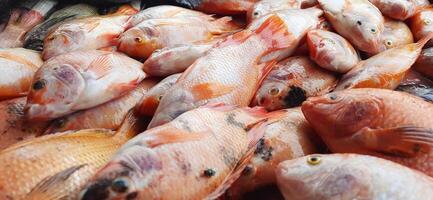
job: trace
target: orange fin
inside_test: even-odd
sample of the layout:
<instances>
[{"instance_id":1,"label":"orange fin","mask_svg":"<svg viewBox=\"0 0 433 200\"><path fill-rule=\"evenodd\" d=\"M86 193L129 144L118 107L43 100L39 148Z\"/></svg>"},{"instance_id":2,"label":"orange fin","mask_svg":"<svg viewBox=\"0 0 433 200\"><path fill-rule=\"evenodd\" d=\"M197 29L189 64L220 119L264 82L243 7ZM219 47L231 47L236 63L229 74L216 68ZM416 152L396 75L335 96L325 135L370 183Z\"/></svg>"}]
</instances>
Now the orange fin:
<instances>
[{"instance_id":1,"label":"orange fin","mask_svg":"<svg viewBox=\"0 0 433 200\"><path fill-rule=\"evenodd\" d=\"M273 15L267 19L255 32L259 37L261 37L267 46L267 48L273 50L282 49L290 47L292 42L290 39L291 35L288 31L285 22L277 15Z\"/></svg>"},{"instance_id":2,"label":"orange fin","mask_svg":"<svg viewBox=\"0 0 433 200\"><path fill-rule=\"evenodd\" d=\"M44 18L43 17L41 14L33 10L29 10L31 11L26 12L20 17L19 22L19 26L22 27L27 28L25 29L31 28L38 24L42 22Z\"/></svg>"},{"instance_id":3,"label":"orange fin","mask_svg":"<svg viewBox=\"0 0 433 200\"><path fill-rule=\"evenodd\" d=\"M108 41L110 46L116 46L116 49L114 50L117 50L117 47L119 43L119 35L117 34L105 34L98 37L98 38L102 40L103 41Z\"/></svg>"},{"instance_id":4,"label":"orange fin","mask_svg":"<svg viewBox=\"0 0 433 200\"><path fill-rule=\"evenodd\" d=\"M428 34L428 35L418 41L417 44L418 47L421 48L429 41L433 38L433 33L431 32L429 33Z\"/></svg>"},{"instance_id":5,"label":"orange fin","mask_svg":"<svg viewBox=\"0 0 433 200\"><path fill-rule=\"evenodd\" d=\"M96 77L96 79L102 78L103 77L109 73L112 69L113 65L113 56L110 54L106 54L99 56L94 60L92 62L89 67L87 71L92 72Z\"/></svg>"},{"instance_id":6,"label":"orange fin","mask_svg":"<svg viewBox=\"0 0 433 200\"><path fill-rule=\"evenodd\" d=\"M371 150L388 155L392 155L406 157L413 157L417 155L421 152L429 152L433 146L433 129L429 129L409 126L405 126L403 127L392 128L386 129L374 129L364 128L354 135L352 139Z\"/></svg>"},{"instance_id":7,"label":"orange fin","mask_svg":"<svg viewBox=\"0 0 433 200\"><path fill-rule=\"evenodd\" d=\"M173 127L171 128L159 131L154 134L151 134L147 135L146 141L146 145L149 147L153 148L161 145L173 143L179 143L191 141L197 141L202 139L208 136L209 134L205 132L195 133Z\"/></svg>"},{"instance_id":8,"label":"orange fin","mask_svg":"<svg viewBox=\"0 0 433 200\"><path fill-rule=\"evenodd\" d=\"M124 94L126 92L130 91L134 89L138 86L139 82L140 81L135 80L129 83L121 83L113 84L110 89L116 93Z\"/></svg>"},{"instance_id":9,"label":"orange fin","mask_svg":"<svg viewBox=\"0 0 433 200\"><path fill-rule=\"evenodd\" d=\"M193 86L192 91L196 100L203 100L215 98L225 95L233 91L235 89L231 86L228 86L223 84L215 83L202 83L204 84L200 84Z\"/></svg>"},{"instance_id":10,"label":"orange fin","mask_svg":"<svg viewBox=\"0 0 433 200\"><path fill-rule=\"evenodd\" d=\"M159 104L159 100L156 97L152 96L145 96L141 101L140 105L139 103L138 111L139 113L146 116L150 116L150 117L154 115Z\"/></svg>"},{"instance_id":11,"label":"orange fin","mask_svg":"<svg viewBox=\"0 0 433 200\"><path fill-rule=\"evenodd\" d=\"M133 15L139 12L139 10L135 9L135 8L128 4L127 4L120 6L116 12L112 14L115 15Z\"/></svg>"},{"instance_id":12,"label":"orange fin","mask_svg":"<svg viewBox=\"0 0 433 200\"><path fill-rule=\"evenodd\" d=\"M239 107L235 105L224 104L226 103L218 102L220 103L209 103L203 106L200 107L213 109L215 110L225 112L233 110Z\"/></svg>"}]
</instances>

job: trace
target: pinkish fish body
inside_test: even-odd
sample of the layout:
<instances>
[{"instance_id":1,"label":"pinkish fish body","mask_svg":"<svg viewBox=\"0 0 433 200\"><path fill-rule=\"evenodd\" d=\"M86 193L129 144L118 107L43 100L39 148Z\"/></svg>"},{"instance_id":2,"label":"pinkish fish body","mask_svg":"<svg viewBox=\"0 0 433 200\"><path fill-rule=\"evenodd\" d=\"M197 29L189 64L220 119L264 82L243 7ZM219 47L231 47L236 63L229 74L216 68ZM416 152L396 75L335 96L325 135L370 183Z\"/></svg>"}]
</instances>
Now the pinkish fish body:
<instances>
[{"instance_id":1,"label":"pinkish fish body","mask_svg":"<svg viewBox=\"0 0 433 200\"><path fill-rule=\"evenodd\" d=\"M423 6L427 6L430 4L428 0L368 0L374 5L386 16L394 19L403 21L415 15Z\"/></svg>"},{"instance_id":2,"label":"pinkish fish body","mask_svg":"<svg viewBox=\"0 0 433 200\"><path fill-rule=\"evenodd\" d=\"M28 11L17 9L13 11L8 23L5 28L0 34L0 48L12 48L23 47L24 40L25 34L38 24L42 22L44 18L41 14L37 12L32 10Z\"/></svg>"},{"instance_id":3,"label":"pinkish fish body","mask_svg":"<svg viewBox=\"0 0 433 200\"><path fill-rule=\"evenodd\" d=\"M389 49L400 46L409 44L414 42L414 38L412 33L409 27L404 22L392 20L387 18L385 18L385 28L382 34L381 39L381 44L379 45L385 46L381 48Z\"/></svg>"}]
</instances>

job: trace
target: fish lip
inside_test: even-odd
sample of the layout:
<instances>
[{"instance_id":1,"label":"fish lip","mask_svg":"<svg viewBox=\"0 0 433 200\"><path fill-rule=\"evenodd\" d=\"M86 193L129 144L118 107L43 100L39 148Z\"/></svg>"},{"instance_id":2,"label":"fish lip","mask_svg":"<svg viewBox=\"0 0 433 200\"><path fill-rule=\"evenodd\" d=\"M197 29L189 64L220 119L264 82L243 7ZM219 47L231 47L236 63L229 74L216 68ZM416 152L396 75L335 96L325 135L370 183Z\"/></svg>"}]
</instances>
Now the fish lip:
<instances>
[{"instance_id":1,"label":"fish lip","mask_svg":"<svg viewBox=\"0 0 433 200\"><path fill-rule=\"evenodd\" d=\"M53 113L50 111L48 111L47 107L42 105L36 104L27 104L24 108L24 114L27 120L34 121L46 121L50 119L48 116L49 116Z\"/></svg>"}]
</instances>

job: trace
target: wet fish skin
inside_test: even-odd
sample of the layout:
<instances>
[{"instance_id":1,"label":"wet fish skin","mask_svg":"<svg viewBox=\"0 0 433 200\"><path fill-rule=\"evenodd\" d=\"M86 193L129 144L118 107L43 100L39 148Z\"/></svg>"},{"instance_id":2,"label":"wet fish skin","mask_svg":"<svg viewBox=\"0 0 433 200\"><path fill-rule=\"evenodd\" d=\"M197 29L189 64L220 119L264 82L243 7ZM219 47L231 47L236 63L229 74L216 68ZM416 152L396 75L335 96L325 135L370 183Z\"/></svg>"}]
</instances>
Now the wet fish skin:
<instances>
[{"instance_id":1,"label":"wet fish skin","mask_svg":"<svg viewBox=\"0 0 433 200\"><path fill-rule=\"evenodd\" d=\"M368 0L377 7L382 13L388 17L398 20L403 21L408 19L415 15L422 7L427 6L430 4L428 0L391 0L393 1L387 0Z\"/></svg>"},{"instance_id":2,"label":"wet fish skin","mask_svg":"<svg viewBox=\"0 0 433 200\"><path fill-rule=\"evenodd\" d=\"M433 6L429 6L424 8L416 14L410 19L410 27L412 32L415 39L415 40L419 40L425 37L431 32L433 31ZM433 46L433 42L430 40L426 45L426 47L431 47Z\"/></svg>"},{"instance_id":3,"label":"wet fish skin","mask_svg":"<svg viewBox=\"0 0 433 200\"><path fill-rule=\"evenodd\" d=\"M433 185L433 179L419 172L389 161L375 157L355 154L335 154L321 155L317 154L283 162L278 166L277 173L278 186L286 199L299 200L316 200L319 196L321 200L342 199L384 199L407 200L429 199L433 194L431 189Z\"/></svg>"},{"instance_id":4,"label":"wet fish skin","mask_svg":"<svg viewBox=\"0 0 433 200\"><path fill-rule=\"evenodd\" d=\"M409 44L414 42L413 34L412 33L410 29L406 24L406 23L400 21L396 21L388 18L385 18L385 28L382 34L381 38L381 42L382 48L386 49L390 49L396 47Z\"/></svg>"},{"instance_id":5,"label":"wet fish skin","mask_svg":"<svg viewBox=\"0 0 433 200\"><path fill-rule=\"evenodd\" d=\"M414 69L424 75L433 80L433 48L427 48L422 50L421 54L413 66Z\"/></svg>"},{"instance_id":6,"label":"wet fish skin","mask_svg":"<svg viewBox=\"0 0 433 200\"><path fill-rule=\"evenodd\" d=\"M244 14L250 9L254 6L255 3L259 2L259 0L201 0L200 4L198 5L196 9L207 13L218 14L226 15L237 14Z\"/></svg>"}]
</instances>

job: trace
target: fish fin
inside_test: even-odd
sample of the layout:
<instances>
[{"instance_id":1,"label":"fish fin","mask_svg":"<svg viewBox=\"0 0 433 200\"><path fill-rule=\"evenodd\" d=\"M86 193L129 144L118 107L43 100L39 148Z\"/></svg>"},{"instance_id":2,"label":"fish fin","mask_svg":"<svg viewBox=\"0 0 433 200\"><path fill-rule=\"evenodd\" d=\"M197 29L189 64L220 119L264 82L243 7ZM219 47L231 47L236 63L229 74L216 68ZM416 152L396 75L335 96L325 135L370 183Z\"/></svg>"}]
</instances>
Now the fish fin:
<instances>
[{"instance_id":1,"label":"fish fin","mask_svg":"<svg viewBox=\"0 0 433 200\"><path fill-rule=\"evenodd\" d=\"M17 22L18 26L28 29L33 27L41 22L42 22L43 18L40 13L36 12L37 11L29 10L31 11L26 12L20 16L19 20Z\"/></svg>"},{"instance_id":2,"label":"fish fin","mask_svg":"<svg viewBox=\"0 0 433 200\"><path fill-rule=\"evenodd\" d=\"M117 34L103 34L105 35L101 35L99 38L104 41L108 41L109 42L109 46L115 46L117 47L119 43L119 35Z\"/></svg>"},{"instance_id":3,"label":"fish fin","mask_svg":"<svg viewBox=\"0 0 433 200\"><path fill-rule=\"evenodd\" d=\"M126 92L130 91L134 89L140 84L139 78L128 83L116 83L112 85L111 84L110 90L115 93L120 94L124 94Z\"/></svg>"},{"instance_id":4,"label":"fish fin","mask_svg":"<svg viewBox=\"0 0 433 200\"><path fill-rule=\"evenodd\" d=\"M197 141L202 139L210 135L206 132L200 132L196 133L183 130L173 127L171 127L167 130L161 130L154 134L148 134L147 136L146 145L149 147L153 148L161 145L173 143L179 143L191 141Z\"/></svg>"},{"instance_id":5,"label":"fish fin","mask_svg":"<svg viewBox=\"0 0 433 200\"><path fill-rule=\"evenodd\" d=\"M194 98L197 100L203 100L215 98L225 95L232 92L234 89L234 87L218 83L201 83L203 84L198 84L192 87L192 93L194 94Z\"/></svg>"},{"instance_id":6,"label":"fish fin","mask_svg":"<svg viewBox=\"0 0 433 200\"><path fill-rule=\"evenodd\" d=\"M425 44L430 41L433 37L433 32L429 32L428 35L419 40L416 44L417 47L420 48L424 47Z\"/></svg>"},{"instance_id":7,"label":"fish fin","mask_svg":"<svg viewBox=\"0 0 433 200\"><path fill-rule=\"evenodd\" d=\"M92 73L93 74L94 74L96 79L99 79L103 77L109 73L112 69L113 65L113 58L112 54L104 54L100 56L99 56L94 60L92 62L87 70L87 71Z\"/></svg>"},{"instance_id":8,"label":"fish fin","mask_svg":"<svg viewBox=\"0 0 433 200\"><path fill-rule=\"evenodd\" d=\"M232 33L237 30L240 30L240 27L236 25L233 21L232 17L226 16L213 21L211 22L216 26L216 30L211 32L215 35L225 35L231 33Z\"/></svg>"},{"instance_id":9,"label":"fish fin","mask_svg":"<svg viewBox=\"0 0 433 200\"><path fill-rule=\"evenodd\" d=\"M275 64L279 61L275 60L270 61L265 63L260 64L263 65L262 70L262 75L258 83L260 85L262 84L269 74L274 68Z\"/></svg>"},{"instance_id":10,"label":"fish fin","mask_svg":"<svg viewBox=\"0 0 433 200\"><path fill-rule=\"evenodd\" d=\"M150 117L154 115L159 104L159 100L156 97L152 96L151 97L145 96L141 101L138 107L137 108L138 112L143 115L150 116Z\"/></svg>"},{"instance_id":11,"label":"fish fin","mask_svg":"<svg viewBox=\"0 0 433 200\"><path fill-rule=\"evenodd\" d=\"M125 117L121 125L116 132L115 137L125 141L132 138L138 134L146 129L146 125L144 123L140 123L142 122L141 118L137 116L137 115L134 111L134 109L130 109L126 116Z\"/></svg>"},{"instance_id":12,"label":"fish fin","mask_svg":"<svg viewBox=\"0 0 433 200\"><path fill-rule=\"evenodd\" d=\"M79 165L71 167L57 173L52 176L47 177L42 180L27 194L25 199L30 200L34 200L43 199L47 200L52 199L63 199L66 197L64 193L62 193L62 187L64 187L63 183L69 179L74 173L78 171L82 168L86 166L86 164L81 164L83 165Z\"/></svg>"},{"instance_id":13,"label":"fish fin","mask_svg":"<svg viewBox=\"0 0 433 200\"><path fill-rule=\"evenodd\" d=\"M128 4L127 4L120 6L116 12L112 14L115 15L133 15L139 12L139 10L135 9L135 8Z\"/></svg>"},{"instance_id":14,"label":"fish fin","mask_svg":"<svg viewBox=\"0 0 433 200\"><path fill-rule=\"evenodd\" d=\"M217 103L209 103L203 106L200 107L202 107L224 112L233 110L239 107L235 105L231 105L220 102Z\"/></svg>"},{"instance_id":15,"label":"fish fin","mask_svg":"<svg viewBox=\"0 0 433 200\"><path fill-rule=\"evenodd\" d=\"M417 155L421 152L429 152L433 146L433 129L429 129L425 128L410 126L403 126L401 127L392 128L384 129L375 129L365 128L361 130L352 137L355 141L362 144L369 149L373 150L373 151L385 154L406 157L413 157Z\"/></svg>"},{"instance_id":16,"label":"fish fin","mask_svg":"<svg viewBox=\"0 0 433 200\"><path fill-rule=\"evenodd\" d=\"M288 31L285 22L277 15L273 15L267 19L256 31L255 29L255 34L261 37L268 49L272 50L283 49L289 47L292 43L289 37L292 37L290 33Z\"/></svg>"},{"instance_id":17,"label":"fish fin","mask_svg":"<svg viewBox=\"0 0 433 200\"><path fill-rule=\"evenodd\" d=\"M268 122L262 121L261 122L251 129L248 133L250 140L249 147L248 145L248 150L242 158L237 164L236 166L231 173L222 183L219 187L205 198L211 200L216 199L225 193L225 192L241 175L246 166L250 163L250 161L254 154L254 152L258 143L263 136L264 136L266 127Z\"/></svg>"}]
</instances>

